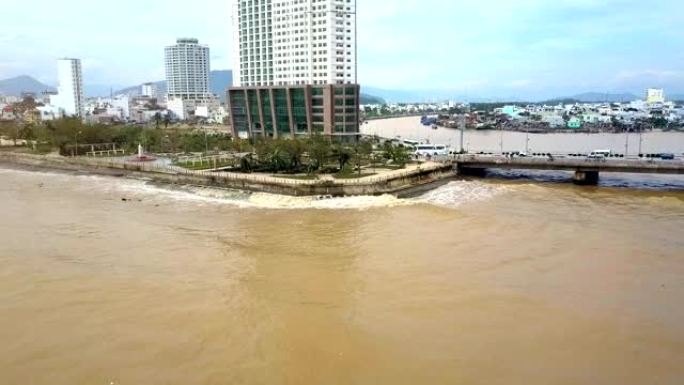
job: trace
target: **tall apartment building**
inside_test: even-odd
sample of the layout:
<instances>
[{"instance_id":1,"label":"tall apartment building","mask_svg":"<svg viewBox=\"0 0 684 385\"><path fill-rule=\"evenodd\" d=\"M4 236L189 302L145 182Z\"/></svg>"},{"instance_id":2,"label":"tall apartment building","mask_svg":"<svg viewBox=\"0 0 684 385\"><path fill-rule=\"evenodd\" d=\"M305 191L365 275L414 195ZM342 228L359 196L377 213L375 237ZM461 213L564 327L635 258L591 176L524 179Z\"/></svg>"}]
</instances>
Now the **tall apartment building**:
<instances>
[{"instance_id":1,"label":"tall apartment building","mask_svg":"<svg viewBox=\"0 0 684 385\"><path fill-rule=\"evenodd\" d=\"M233 41L234 53L235 86L275 86L298 85L357 84L356 15L356 0L232 0Z\"/></svg>"},{"instance_id":2,"label":"tall apartment building","mask_svg":"<svg viewBox=\"0 0 684 385\"><path fill-rule=\"evenodd\" d=\"M167 85L167 108L175 114L177 118L184 120L194 116L196 108L204 106L215 108L219 101L210 91L210 51L208 46L199 44L199 40L192 38L178 38L176 44L165 48L165 61Z\"/></svg>"},{"instance_id":3,"label":"tall apartment building","mask_svg":"<svg viewBox=\"0 0 684 385\"><path fill-rule=\"evenodd\" d=\"M204 45L200 45L198 39L186 38L180 38L175 45L169 46L165 48L165 62L167 85L167 92L169 99L174 98L179 98L185 100L194 100L206 98L210 93L209 81L210 71L210 51L208 46Z\"/></svg>"},{"instance_id":4,"label":"tall apartment building","mask_svg":"<svg viewBox=\"0 0 684 385\"><path fill-rule=\"evenodd\" d=\"M82 69L80 59L65 58L57 60L58 68L58 91L57 95L50 96L50 104L58 108L63 116L80 117L84 117L84 95Z\"/></svg>"},{"instance_id":5,"label":"tall apartment building","mask_svg":"<svg viewBox=\"0 0 684 385\"><path fill-rule=\"evenodd\" d=\"M234 79L235 87L229 89L227 97L233 134L237 136L291 137L320 134L340 138L357 138L359 131L359 112L360 88L357 83L356 20L356 0L232 0Z\"/></svg>"}]
</instances>

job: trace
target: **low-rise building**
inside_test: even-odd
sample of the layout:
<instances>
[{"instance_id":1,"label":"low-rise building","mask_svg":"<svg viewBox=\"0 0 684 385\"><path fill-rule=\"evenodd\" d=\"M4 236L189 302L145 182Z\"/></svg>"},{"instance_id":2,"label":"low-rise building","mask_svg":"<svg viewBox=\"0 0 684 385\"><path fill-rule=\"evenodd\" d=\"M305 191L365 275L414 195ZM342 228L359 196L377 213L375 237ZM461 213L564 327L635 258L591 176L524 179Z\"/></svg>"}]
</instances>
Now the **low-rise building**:
<instances>
[{"instance_id":1,"label":"low-rise building","mask_svg":"<svg viewBox=\"0 0 684 385\"><path fill-rule=\"evenodd\" d=\"M227 97L231 125L234 137L286 137L307 136L318 134L340 138L356 138L359 134L359 113L360 87L356 85L330 85L300 85L265 87L246 87L230 88L227 92Z\"/></svg>"},{"instance_id":2,"label":"low-rise building","mask_svg":"<svg viewBox=\"0 0 684 385\"><path fill-rule=\"evenodd\" d=\"M581 129L582 127L582 121L580 118L576 117L573 117L568 120L567 127L570 129Z\"/></svg>"}]
</instances>

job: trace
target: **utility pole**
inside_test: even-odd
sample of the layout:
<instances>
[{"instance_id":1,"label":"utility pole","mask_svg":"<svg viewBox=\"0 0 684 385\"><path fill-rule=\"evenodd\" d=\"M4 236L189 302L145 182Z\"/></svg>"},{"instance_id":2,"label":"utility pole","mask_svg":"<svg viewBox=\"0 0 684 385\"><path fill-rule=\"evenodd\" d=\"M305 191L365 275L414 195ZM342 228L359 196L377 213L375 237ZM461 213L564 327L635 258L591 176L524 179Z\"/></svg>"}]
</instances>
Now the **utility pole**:
<instances>
[{"instance_id":1,"label":"utility pole","mask_svg":"<svg viewBox=\"0 0 684 385\"><path fill-rule=\"evenodd\" d=\"M529 135L529 129L527 129L526 132L526 147L525 154L528 155L529 155L529 144L530 140Z\"/></svg>"},{"instance_id":2,"label":"utility pole","mask_svg":"<svg viewBox=\"0 0 684 385\"><path fill-rule=\"evenodd\" d=\"M643 127L642 125L639 129L639 150L638 155L640 156L642 155L642 151L643 135L642 137L643 131Z\"/></svg>"},{"instance_id":3,"label":"utility pole","mask_svg":"<svg viewBox=\"0 0 684 385\"><path fill-rule=\"evenodd\" d=\"M625 128L626 132L625 150L625 158L629 157L628 156L629 146L629 132L628 128Z\"/></svg>"},{"instance_id":4,"label":"utility pole","mask_svg":"<svg viewBox=\"0 0 684 385\"><path fill-rule=\"evenodd\" d=\"M464 138L466 122L467 117L465 115L460 118L459 126L460 124L460 153L464 153Z\"/></svg>"}]
</instances>

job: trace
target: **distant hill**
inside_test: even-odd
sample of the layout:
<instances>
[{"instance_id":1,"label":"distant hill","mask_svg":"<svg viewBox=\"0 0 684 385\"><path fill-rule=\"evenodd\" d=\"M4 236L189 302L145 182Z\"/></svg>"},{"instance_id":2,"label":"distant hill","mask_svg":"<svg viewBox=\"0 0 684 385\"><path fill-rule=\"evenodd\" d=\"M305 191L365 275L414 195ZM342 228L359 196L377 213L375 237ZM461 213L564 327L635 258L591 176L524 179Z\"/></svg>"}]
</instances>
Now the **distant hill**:
<instances>
[{"instance_id":1,"label":"distant hill","mask_svg":"<svg viewBox=\"0 0 684 385\"><path fill-rule=\"evenodd\" d=\"M616 94L604 93L590 92L576 95L566 98L561 99L569 99L584 103L594 103L607 102L611 103L618 102L630 102L635 101L640 99L639 97L633 94L629 93L622 93Z\"/></svg>"},{"instance_id":2,"label":"distant hill","mask_svg":"<svg viewBox=\"0 0 684 385\"><path fill-rule=\"evenodd\" d=\"M382 105L387 104L385 100L379 97L367 94L361 93L360 98L360 104L364 105L371 104L377 104Z\"/></svg>"},{"instance_id":3,"label":"distant hill","mask_svg":"<svg viewBox=\"0 0 684 385\"><path fill-rule=\"evenodd\" d=\"M56 91L56 88L44 84L29 76L20 76L4 80L0 80L0 95L11 96L21 96L22 93L29 92L39 95L46 90L52 92Z\"/></svg>"},{"instance_id":4,"label":"distant hill","mask_svg":"<svg viewBox=\"0 0 684 385\"><path fill-rule=\"evenodd\" d=\"M684 102L684 94L674 94L672 95L666 95L666 99L669 100L681 102Z\"/></svg>"},{"instance_id":5,"label":"distant hill","mask_svg":"<svg viewBox=\"0 0 684 385\"><path fill-rule=\"evenodd\" d=\"M233 75L231 70L219 70L210 72L210 92L218 96L221 100L225 100L225 90L231 86L232 87ZM133 96L138 96L141 92L141 85L129 87L116 91L115 94L125 94ZM154 82L158 94L162 95L166 93L167 89L166 81L165 80Z\"/></svg>"}]
</instances>

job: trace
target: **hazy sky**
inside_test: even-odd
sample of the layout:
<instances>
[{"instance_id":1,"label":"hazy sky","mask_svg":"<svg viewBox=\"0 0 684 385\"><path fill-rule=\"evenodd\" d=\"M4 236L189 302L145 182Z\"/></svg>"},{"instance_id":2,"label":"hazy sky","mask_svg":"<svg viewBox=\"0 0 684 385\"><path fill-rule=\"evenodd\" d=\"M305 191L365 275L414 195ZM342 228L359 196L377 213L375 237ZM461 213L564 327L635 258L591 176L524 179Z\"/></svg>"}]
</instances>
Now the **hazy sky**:
<instances>
[{"instance_id":1,"label":"hazy sky","mask_svg":"<svg viewBox=\"0 0 684 385\"><path fill-rule=\"evenodd\" d=\"M647 86L665 87L670 93L684 93L684 5L681 0L376 0L357 0L359 23L359 80L363 85L392 89L439 89L477 96L537 97L566 95L586 91L612 92L621 91L639 92ZM196 37L212 48L212 69L229 69L231 61L229 0L117 0L108 2L77 0L24 0L3 4L0 27L0 79L26 73L53 85L56 78L55 58L66 56L82 57L86 83L119 86L163 79L163 47L181 36Z\"/></svg>"}]
</instances>

